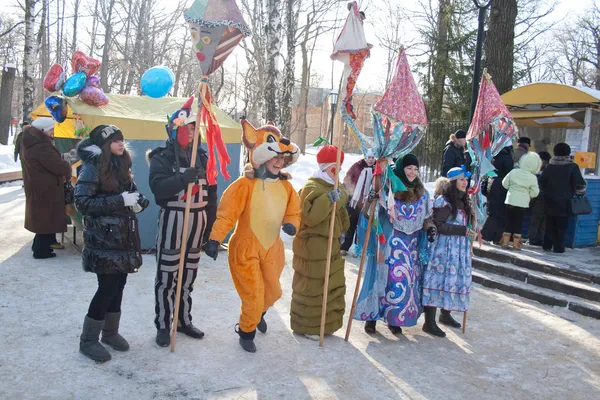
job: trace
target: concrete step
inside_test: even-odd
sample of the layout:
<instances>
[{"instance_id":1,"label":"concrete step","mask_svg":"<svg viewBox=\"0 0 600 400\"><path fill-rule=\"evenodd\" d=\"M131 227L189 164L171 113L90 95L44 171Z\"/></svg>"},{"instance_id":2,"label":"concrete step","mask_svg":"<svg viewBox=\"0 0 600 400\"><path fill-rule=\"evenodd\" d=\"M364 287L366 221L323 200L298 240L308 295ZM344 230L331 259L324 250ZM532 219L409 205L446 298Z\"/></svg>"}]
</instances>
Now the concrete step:
<instances>
[{"instance_id":1,"label":"concrete step","mask_svg":"<svg viewBox=\"0 0 600 400\"><path fill-rule=\"evenodd\" d=\"M486 271L535 286L552 290L562 293L582 298L588 300L600 303L600 285L578 281L542 272L537 272L508 263L504 263L491 259L473 256L473 267L479 270Z\"/></svg>"},{"instance_id":2,"label":"concrete step","mask_svg":"<svg viewBox=\"0 0 600 400\"><path fill-rule=\"evenodd\" d=\"M516 266L534 271L583 282L600 284L600 273L594 273L587 270L580 269L575 266L564 263L553 263L541 260L530 256L523 252L509 251L492 246L485 245L480 248L474 245L473 249L475 256L491 259L499 262L512 264Z\"/></svg>"},{"instance_id":3,"label":"concrete step","mask_svg":"<svg viewBox=\"0 0 600 400\"><path fill-rule=\"evenodd\" d=\"M591 318L600 319L600 305L596 303L584 300L580 298L557 292L549 289L545 289L489 272L473 271L472 277L474 282L490 288L497 289L542 303L548 305L567 308L572 311Z\"/></svg>"}]
</instances>

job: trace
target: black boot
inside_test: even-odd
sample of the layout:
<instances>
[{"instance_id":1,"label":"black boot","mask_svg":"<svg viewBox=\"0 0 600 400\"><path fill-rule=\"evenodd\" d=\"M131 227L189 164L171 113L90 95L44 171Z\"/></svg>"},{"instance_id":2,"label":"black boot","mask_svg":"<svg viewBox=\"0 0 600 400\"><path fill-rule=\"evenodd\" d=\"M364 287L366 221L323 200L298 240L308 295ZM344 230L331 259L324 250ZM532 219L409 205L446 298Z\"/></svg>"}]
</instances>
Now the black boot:
<instances>
[{"instance_id":1,"label":"black boot","mask_svg":"<svg viewBox=\"0 0 600 400\"><path fill-rule=\"evenodd\" d=\"M462 325L451 316L451 312L447 310L442 309L439 318L439 322L445 325L455 328L461 328Z\"/></svg>"},{"instance_id":2,"label":"black boot","mask_svg":"<svg viewBox=\"0 0 600 400\"><path fill-rule=\"evenodd\" d=\"M204 332L197 328L192 324L187 325L177 326L177 332L179 332L183 333L188 336L193 337L191 338L202 339L204 336Z\"/></svg>"},{"instance_id":3,"label":"black boot","mask_svg":"<svg viewBox=\"0 0 600 400\"><path fill-rule=\"evenodd\" d=\"M402 333L402 328L398 326L395 326L388 324L388 327L389 329L394 335L399 334L401 335Z\"/></svg>"},{"instance_id":4,"label":"black boot","mask_svg":"<svg viewBox=\"0 0 600 400\"><path fill-rule=\"evenodd\" d=\"M170 330L168 329L158 329L157 332L156 338L156 342L159 346L164 347L168 347L170 344Z\"/></svg>"},{"instance_id":5,"label":"black boot","mask_svg":"<svg viewBox=\"0 0 600 400\"><path fill-rule=\"evenodd\" d=\"M262 334L266 333L267 329L267 324L264 318L266 311L262 314L260 322L258 323L257 328Z\"/></svg>"},{"instance_id":6,"label":"black boot","mask_svg":"<svg viewBox=\"0 0 600 400\"><path fill-rule=\"evenodd\" d=\"M256 347L253 341L256 333L256 329L248 333L243 331L239 328L239 324L237 324L235 330L239 334L240 338L239 337L239 342L243 349L248 352L255 353L256 351Z\"/></svg>"},{"instance_id":7,"label":"black boot","mask_svg":"<svg viewBox=\"0 0 600 400\"><path fill-rule=\"evenodd\" d=\"M372 320L374 321L366 321L364 327L365 332L369 334L375 334L376 332L376 321Z\"/></svg>"},{"instance_id":8,"label":"black boot","mask_svg":"<svg viewBox=\"0 0 600 400\"><path fill-rule=\"evenodd\" d=\"M434 307L424 307L425 318L425 322L422 328L424 332L425 332L438 337L444 337L446 336L445 332L438 327L435 321L435 317L437 309Z\"/></svg>"}]
</instances>

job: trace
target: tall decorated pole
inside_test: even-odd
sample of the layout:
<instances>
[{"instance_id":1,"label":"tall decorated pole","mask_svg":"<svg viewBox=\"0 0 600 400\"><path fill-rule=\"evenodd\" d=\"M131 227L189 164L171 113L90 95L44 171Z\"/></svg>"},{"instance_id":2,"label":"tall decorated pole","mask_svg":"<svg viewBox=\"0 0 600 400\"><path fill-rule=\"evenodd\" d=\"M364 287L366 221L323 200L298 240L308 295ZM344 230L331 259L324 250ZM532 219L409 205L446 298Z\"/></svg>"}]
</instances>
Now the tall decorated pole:
<instances>
[{"instance_id":1,"label":"tall decorated pole","mask_svg":"<svg viewBox=\"0 0 600 400\"><path fill-rule=\"evenodd\" d=\"M200 121L205 125L205 134L209 157L206 170L208 185L214 185L218 176L217 165L217 158L219 163L219 170L225 179L229 179L227 165L231 163L213 108L214 99L208 83L208 76L219 68L243 38L250 35L250 31L244 21L240 11L234 0L195 0L191 7L184 12L184 17L190 28L191 36L196 57L199 62L202 75L199 87L197 120L193 143L191 165L195 166L199 139ZM186 204L182 234L180 262L177 276L182 277L186 257L188 232L189 228L188 224L192 195L186 197ZM177 283L174 316L175 320L179 314L182 279L178 279ZM171 351L175 351L177 322L173 322L171 340ZM194 184L189 184L186 193L193 193Z\"/></svg>"},{"instance_id":2,"label":"tall decorated pole","mask_svg":"<svg viewBox=\"0 0 600 400\"><path fill-rule=\"evenodd\" d=\"M390 165L392 158L401 157L411 152L418 144L426 132L427 124L426 109L416 85L404 50L400 49L396 64L394 75L382 98L375 104L372 111L373 119L373 137L369 137L358 130L352 121L348 123L350 131L361 145L364 154L370 148L378 162L375 170L373 187L378 190L383 186L388 188L388 196L381 200L381 206L386 208L391 216L394 212L394 192L406 190L402 182L393 172ZM345 340L348 340L356 307L363 270L369 246L371 233L374 220L380 244L383 237L382 229L377 216L377 201L371 200L369 216L353 300L346 331Z\"/></svg>"},{"instance_id":3,"label":"tall decorated pole","mask_svg":"<svg viewBox=\"0 0 600 400\"><path fill-rule=\"evenodd\" d=\"M363 25L363 18L355 1L349 5L349 13L344 26L335 44L331 59L344 62L344 68L341 93L343 100L340 105L340 111L343 120L339 123L334 142L337 147L336 165L334 183L334 190L338 190L341 154L343 142L343 130L344 122L347 118L351 118L351 107L352 93L359 75L364 64L364 60L369 57L371 45L367 43ZM331 214L328 246L325 271L320 333L320 347L324 345L324 339L329 279L333 241L336 207L334 203Z\"/></svg>"},{"instance_id":4,"label":"tall decorated pole","mask_svg":"<svg viewBox=\"0 0 600 400\"><path fill-rule=\"evenodd\" d=\"M478 233L479 245L482 241L480 230L487 218L484 206L483 195L481 191L482 181L485 177L497 177L491 160L505 147L512 144L513 140L518 137L519 132L517 126L508 109L501 99L498 91L494 84L490 75L484 70L481 79L476 105L467 135L468 150L472 160L472 184L469 191L474 207L475 214L472 218L471 228ZM465 331L467 311L463 315L463 334Z\"/></svg>"}]
</instances>

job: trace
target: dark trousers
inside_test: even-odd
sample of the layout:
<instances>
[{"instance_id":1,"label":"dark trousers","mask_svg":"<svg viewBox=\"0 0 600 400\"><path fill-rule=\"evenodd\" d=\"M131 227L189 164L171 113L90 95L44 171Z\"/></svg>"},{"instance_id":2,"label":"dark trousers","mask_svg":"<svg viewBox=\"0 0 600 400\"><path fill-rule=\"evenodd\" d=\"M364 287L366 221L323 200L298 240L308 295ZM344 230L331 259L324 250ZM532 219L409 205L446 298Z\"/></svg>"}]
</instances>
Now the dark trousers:
<instances>
[{"instance_id":1,"label":"dark trousers","mask_svg":"<svg viewBox=\"0 0 600 400\"><path fill-rule=\"evenodd\" d=\"M43 255L48 254L51 250L51 245L56 243L56 238L55 234L36 234L33 241L32 247L32 251L37 255Z\"/></svg>"},{"instance_id":2,"label":"dark trousers","mask_svg":"<svg viewBox=\"0 0 600 400\"><path fill-rule=\"evenodd\" d=\"M544 211L543 203L537 200L531 208L532 210L530 222L528 229L528 233L529 243L531 244L542 245L544 238L545 223L546 217Z\"/></svg>"},{"instance_id":3,"label":"dark trousers","mask_svg":"<svg viewBox=\"0 0 600 400\"><path fill-rule=\"evenodd\" d=\"M361 211L361 208L354 208L347 206L347 210L349 214L350 222L349 229L345 232L344 237L344 241L340 249L347 252L354 243L354 239Z\"/></svg>"},{"instance_id":4,"label":"dark trousers","mask_svg":"<svg viewBox=\"0 0 600 400\"><path fill-rule=\"evenodd\" d=\"M546 215L546 220L545 227L543 248L546 250L553 250L558 253L563 253L565 250L564 239L568 226L569 217L562 217Z\"/></svg>"},{"instance_id":5,"label":"dark trousers","mask_svg":"<svg viewBox=\"0 0 600 400\"><path fill-rule=\"evenodd\" d=\"M97 274L98 288L90 304L87 316L92 319L100 321L105 319L106 313L117 313L121 311L121 305L124 287L126 286L127 274Z\"/></svg>"},{"instance_id":6,"label":"dark trousers","mask_svg":"<svg viewBox=\"0 0 600 400\"><path fill-rule=\"evenodd\" d=\"M508 205L507 208L507 216L505 222L505 227L504 232L520 235L522 232L522 228L525 215L528 209L526 208L516 207Z\"/></svg>"}]
</instances>

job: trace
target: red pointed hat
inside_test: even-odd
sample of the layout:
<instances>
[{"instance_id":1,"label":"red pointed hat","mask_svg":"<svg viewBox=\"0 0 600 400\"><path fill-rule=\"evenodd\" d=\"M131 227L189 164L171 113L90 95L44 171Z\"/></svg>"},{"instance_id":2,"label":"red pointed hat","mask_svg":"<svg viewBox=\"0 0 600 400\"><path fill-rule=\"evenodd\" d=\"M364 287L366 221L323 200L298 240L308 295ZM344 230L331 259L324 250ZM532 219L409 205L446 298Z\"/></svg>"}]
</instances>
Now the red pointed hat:
<instances>
[{"instance_id":1,"label":"red pointed hat","mask_svg":"<svg viewBox=\"0 0 600 400\"><path fill-rule=\"evenodd\" d=\"M320 164L336 163L337 158L337 154L338 148L332 145L325 145L317 154L317 162ZM344 158L344 153L342 150L340 161L340 165L343 164Z\"/></svg>"}]
</instances>

